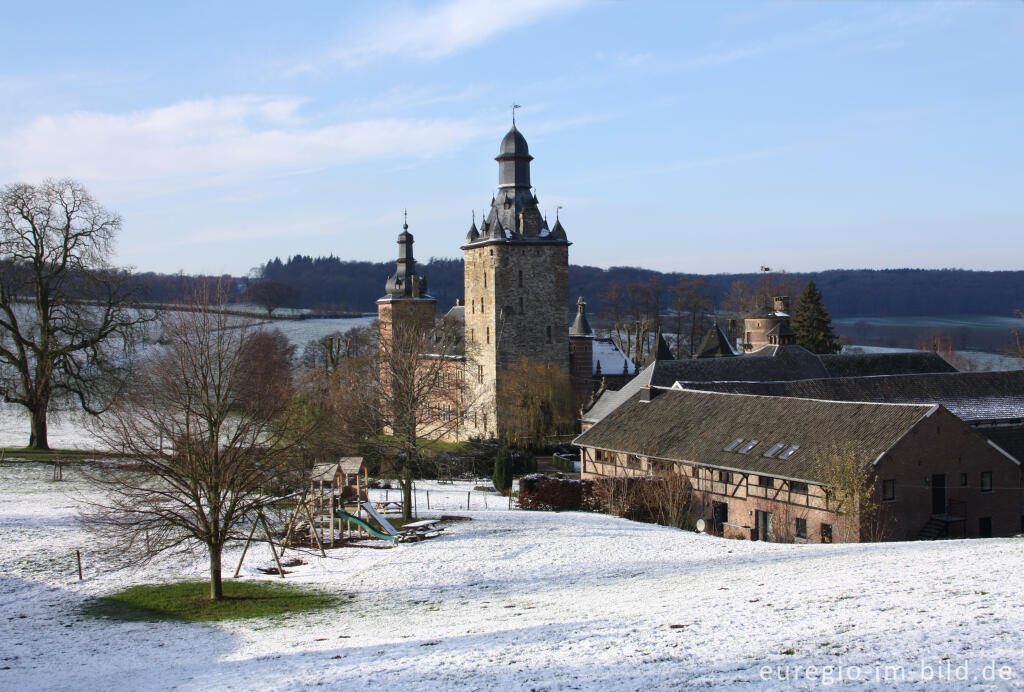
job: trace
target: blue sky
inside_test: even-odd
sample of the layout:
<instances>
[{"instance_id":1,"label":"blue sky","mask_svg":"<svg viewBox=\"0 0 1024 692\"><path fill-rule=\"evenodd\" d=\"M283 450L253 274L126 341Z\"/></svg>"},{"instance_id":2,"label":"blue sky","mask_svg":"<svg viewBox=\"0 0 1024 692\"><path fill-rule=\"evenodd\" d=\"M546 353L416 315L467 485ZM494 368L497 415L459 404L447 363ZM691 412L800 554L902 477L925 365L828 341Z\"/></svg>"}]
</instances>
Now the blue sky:
<instances>
[{"instance_id":1,"label":"blue sky","mask_svg":"<svg viewBox=\"0 0 1024 692\"><path fill-rule=\"evenodd\" d=\"M103 204L125 216L116 261L144 270L243 274L274 256L333 254L350 259L391 259L406 207L418 257L457 256L472 213L486 207L497 183L497 145L510 124L510 103L522 104L516 119L534 154L533 179L542 207L552 218L559 205L575 263L705 273L755 271L761 264L793 271L870 267L945 267L1022 269L1024 226L1024 2L732 2L537 0L493 2L446 1L397 3L17 3L5 9L4 41L0 43L0 182L70 176L81 180Z\"/></svg>"}]
</instances>

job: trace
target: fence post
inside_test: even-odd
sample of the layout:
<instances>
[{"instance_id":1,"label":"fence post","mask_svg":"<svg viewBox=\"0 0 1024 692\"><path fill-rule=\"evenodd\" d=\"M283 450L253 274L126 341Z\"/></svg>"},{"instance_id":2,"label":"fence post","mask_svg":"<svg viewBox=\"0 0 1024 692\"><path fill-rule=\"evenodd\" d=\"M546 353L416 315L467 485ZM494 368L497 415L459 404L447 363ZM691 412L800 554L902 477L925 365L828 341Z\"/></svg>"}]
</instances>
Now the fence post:
<instances>
[{"instance_id":1,"label":"fence post","mask_svg":"<svg viewBox=\"0 0 1024 692\"><path fill-rule=\"evenodd\" d=\"M430 504L430 498L429 491L430 490L426 491L426 495L427 509L429 510L431 509Z\"/></svg>"},{"instance_id":2,"label":"fence post","mask_svg":"<svg viewBox=\"0 0 1024 692\"><path fill-rule=\"evenodd\" d=\"M83 580L82 565L81 561L80 550L76 549L76 553L77 567L79 576L79 580L81 581Z\"/></svg>"},{"instance_id":3,"label":"fence post","mask_svg":"<svg viewBox=\"0 0 1024 692\"><path fill-rule=\"evenodd\" d=\"M467 491L467 507L466 505L467 512L470 508L470 497L471 491Z\"/></svg>"}]
</instances>

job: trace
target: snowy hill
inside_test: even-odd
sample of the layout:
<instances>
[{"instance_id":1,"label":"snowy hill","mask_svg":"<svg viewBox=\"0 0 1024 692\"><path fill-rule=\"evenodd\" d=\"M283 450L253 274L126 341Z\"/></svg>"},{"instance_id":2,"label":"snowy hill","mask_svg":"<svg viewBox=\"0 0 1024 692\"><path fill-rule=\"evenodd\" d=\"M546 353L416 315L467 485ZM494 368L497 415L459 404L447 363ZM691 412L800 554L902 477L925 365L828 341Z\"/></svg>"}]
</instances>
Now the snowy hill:
<instances>
[{"instance_id":1,"label":"snowy hill","mask_svg":"<svg viewBox=\"0 0 1024 692\"><path fill-rule=\"evenodd\" d=\"M46 465L1 465L0 506L0 606L5 620L0 636L0 689L294 689L317 685L354 689L675 689L686 686L819 687L822 682L857 679L871 688L934 681L938 674L969 677L945 682L945 687L1021 687L1024 681L1023 539L1010 539L866 545L785 545L732 541L593 514L508 511L493 494L485 511L482 493L472 495L471 521L455 523L440 539L383 550L337 549L326 560L310 554L288 579L353 597L346 605L312 614L222 624L126 623L89 619L76 611L85 598L131 584L203 576L202 554L190 564L168 559L142 569L118 568L111 557L97 554L73 518L84 491L73 469L66 483L51 483ZM422 485L419 502L451 513L464 504L470 485ZM245 578L277 579L257 573L255 566L271 564L270 554L258 553L246 562ZM74 549L82 548L87 579L79 583L74 566ZM234 568L239 549L225 556L226 572Z\"/></svg>"}]
</instances>

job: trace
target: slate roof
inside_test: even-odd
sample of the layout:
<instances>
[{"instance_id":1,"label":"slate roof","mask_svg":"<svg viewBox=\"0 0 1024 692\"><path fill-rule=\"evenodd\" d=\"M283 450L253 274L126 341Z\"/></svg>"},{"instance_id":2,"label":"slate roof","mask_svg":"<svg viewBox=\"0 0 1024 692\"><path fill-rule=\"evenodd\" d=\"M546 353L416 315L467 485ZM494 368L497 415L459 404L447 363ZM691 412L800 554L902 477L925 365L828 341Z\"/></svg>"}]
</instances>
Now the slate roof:
<instances>
[{"instance_id":1,"label":"slate roof","mask_svg":"<svg viewBox=\"0 0 1024 692\"><path fill-rule=\"evenodd\" d=\"M454 340L451 345L449 356L460 357L465 356L465 305L455 305L437 322L435 329L435 342L439 342L450 333Z\"/></svg>"},{"instance_id":2,"label":"slate roof","mask_svg":"<svg viewBox=\"0 0 1024 692\"><path fill-rule=\"evenodd\" d=\"M862 354L834 354L818 356L831 377L836 377L923 373L957 372L957 369L936 353L928 351L913 352Z\"/></svg>"},{"instance_id":3,"label":"slate roof","mask_svg":"<svg viewBox=\"0 0 1024 692\"><path fill-rule=\"evenodd\" d=\"M642 401L642 392L635 393L620 406L574 440L576 445L671 460L692 462L723 469L815 483L824 482L823 457L836 448L853 448L872 460L884 453L937 407L925 405L858 403L765 397L690 390L657 390L658 395L648 402ZM776 443L800 446L788 459L767 458L762 455ZM746 454L724 451L724 447L737 438L760 441Z\"/></svg>"},{"instance_id":4,"label":"slate roof","mask_svg":"<svg viewBox=\"0 0 1024 692\"><path fill-rule=\"evenodd\" d=\"M969 372L910 374L762 382L708 382L682 381L677 384L680 388L771 396L822 399L826 400L899 403L941 404L959 418L970 422L1001 419L1024 419L1024 371L1003 372Z\"/></svg>"},{"instance_id":5,"label":"slate roof","mask_svg":"<svg viewBox=\"0 0 1024 692\"><path fill-rule=\"evenodd\" d=\"M676 382L763 382L805 380L844 376L885 375L908 373L957 372L945 360L931 352L910 353L837 355L816 355L797 345L770 345L748 354L733 358L700 358L684 360L656 361L640 372L637 378L644 378L631 388L632 381L618 391L606 391L582 417L583 422L595 422L612 410L628 396L625 392L635 392L647 384L669 388Z\"/></svg>"},{"instance_id":6,"label":"slate roof","mask_svg":"<svg viewBox=\"0 0 1024 692\"><path fill-rule=\"evenodd\" d=\"M592 350L593 354L593 375L628 375L635 374L636 368L632 361L616 344L612 338L593 338Z\"/></svg>"},{"instance_id":7,"label":"slate roof","mask_svg":"<svg viewBox=\"0 0 1024 692\"><path fill-rule=\"evenodd\" d=\"M706 333L696 351L695 358L708 358L731 357L739 355L730 343L727 336L716 321L710 330Z\"/></svg>"},{"instance_id":8,"label":"slate roof","mask_svg":"<svg viewBox=\"0 0 1024 692\"><path fill-rule=\"evenodd\" d=\"M978 426L978 431L984 435L1006 452L1019 461L1024 462L1024 425L1001 425L997 426Z\"/></svg>"}]
</instances>

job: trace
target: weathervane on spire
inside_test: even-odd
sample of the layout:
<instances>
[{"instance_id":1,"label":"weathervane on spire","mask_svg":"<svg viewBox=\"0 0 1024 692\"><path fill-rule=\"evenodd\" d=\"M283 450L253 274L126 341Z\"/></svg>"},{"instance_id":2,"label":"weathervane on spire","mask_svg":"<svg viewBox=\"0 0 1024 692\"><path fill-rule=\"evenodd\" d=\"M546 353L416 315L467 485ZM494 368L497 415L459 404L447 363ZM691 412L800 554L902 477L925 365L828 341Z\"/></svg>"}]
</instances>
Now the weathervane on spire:
<instances>
[{"instance_id":1,"label":"weathervane on spire","mask_svg":"<svg viewBox=\"0 0 1024 692\"><path fill-rule=\"evenodd\" d=\"M556 221L560 220L559 219L559 213L562 207L561 205L557 205L556 208Z\"/></svg>"},{"instance_id":2,"label":"weathervane on spire","mask_svg":"<svg viewBox=\"0 0 1024 692\"><path fill-rule=\"evenodd\" d=\"M403 210L403 229L407 230L408 229L407 218L407 208Z\"/></svg>"},{"instance_id":3,"label":"weathervane on spire","mask_svg":"<svg viewBox=\"0 0 1024 692\"><path fill-rule=\"evenodd\" d=\"M515 111L521 107L520 105L513 103L511 107L512 109L512 122L514 128L516 123L515 120Z\"/></svg>"}]
</instances>

